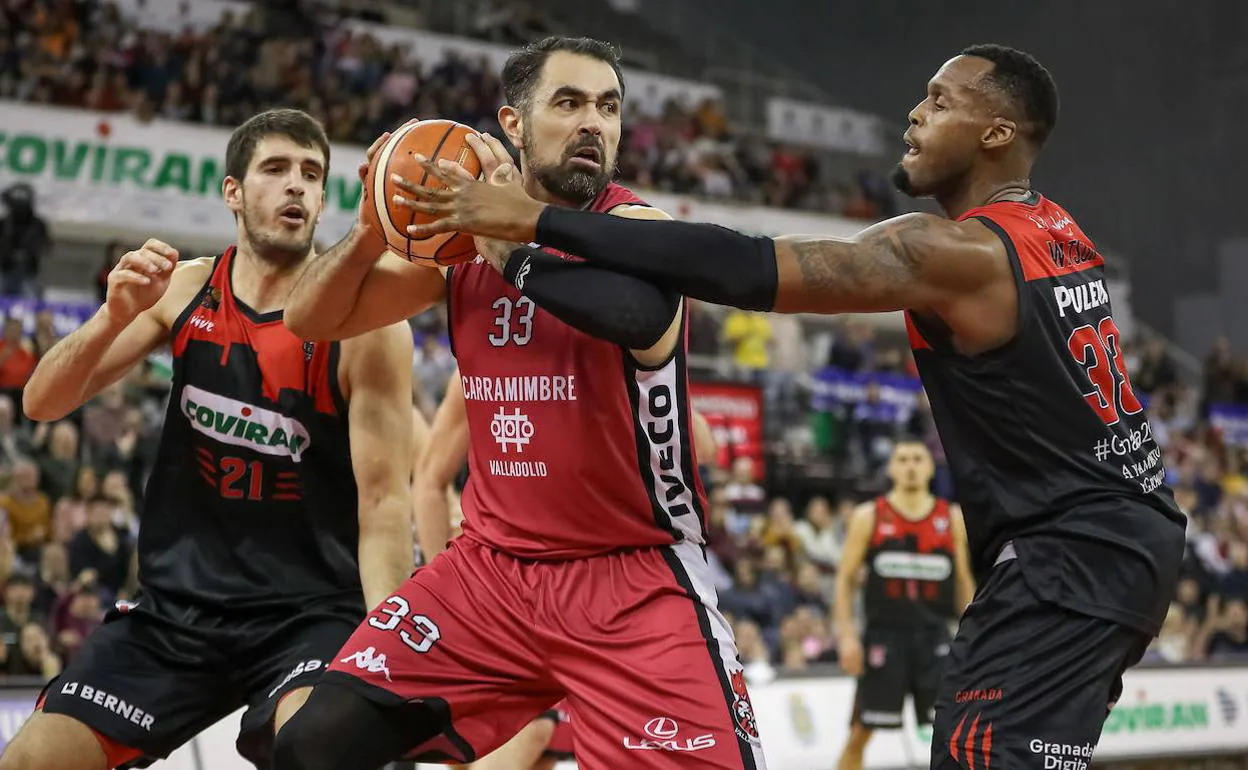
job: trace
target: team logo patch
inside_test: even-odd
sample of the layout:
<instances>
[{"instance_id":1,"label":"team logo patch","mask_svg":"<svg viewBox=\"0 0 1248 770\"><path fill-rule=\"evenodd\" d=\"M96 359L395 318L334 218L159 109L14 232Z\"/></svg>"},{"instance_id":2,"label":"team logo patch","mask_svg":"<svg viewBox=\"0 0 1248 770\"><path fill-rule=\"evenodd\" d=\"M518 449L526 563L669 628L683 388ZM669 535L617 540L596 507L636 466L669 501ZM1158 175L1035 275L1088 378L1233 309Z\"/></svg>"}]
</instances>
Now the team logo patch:
<instances>
[{"instance_id":1,"label":"team logo patch","mask_svg":"<svg viewBox=\"0 0 1248 770\"><path fill-rule=\"evenodd\" d=\"M944 517L938 517L933 520L933 527L938 534L945 534L949 529L950 524L948 519Z\"/></svg>"},{"instance_id":2,"label":"team logo patch","mask_svg":"<svg viewBox=\"0 0 1248 770\"><path fill-rule=\"evenodd\" d=\"M731 673L730 680L734 698L732 706L732 710L735 723L735 730L740 738L755 743L760 742L753 708L750 700L743 670L739 670Z\"/></svg>"},{"instance_id":3,"label":"team logo patch","mask_svg":"<svg viewBox=\"0 0 1248 770\"><path fill-rule=\"evenodd\" d=\"M222 299L222 294L220 288L215 286L210 286L202 295L200 305L209 310L218 310Z\"/></svg>"},{"instance_id":4,"label":"team logo patch","mask_svg":"<svg viewBox=\"0 0 1248 770\"><path fill-rule=\"evenodd\" d=\"M867 658L868 664L871 668L879 668L885 665L887 654L887 646L878 644L869 646Z\"/></svg>"},{"instance_id":5,"label":"team logo patch","mask_svg":"<svg viewBox=\"0 0 1248 770\"><path fill-rule=\"evenodd\" d=\"M310 361L313 357L315 350L315 343L311 341L303 341L303 351L305 359L305 362Z\"/></svg>"}]
</instances>

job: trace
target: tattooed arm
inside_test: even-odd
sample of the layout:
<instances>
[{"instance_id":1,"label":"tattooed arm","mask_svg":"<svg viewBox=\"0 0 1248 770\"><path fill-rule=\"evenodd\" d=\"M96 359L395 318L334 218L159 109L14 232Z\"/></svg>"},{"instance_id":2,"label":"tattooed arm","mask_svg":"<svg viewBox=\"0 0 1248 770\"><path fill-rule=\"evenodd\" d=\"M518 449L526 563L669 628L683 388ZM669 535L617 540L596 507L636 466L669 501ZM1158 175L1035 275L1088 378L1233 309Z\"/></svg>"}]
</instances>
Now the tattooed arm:
<instances>
[{"instance_id":1,"label":"tattooed arm","mask_svg":"<svg viewBox=\"0 0 1248 770\"><path fill-rule=\"evenodd\" d=\"M803 236L785 236L775 239L775 253L778 282L774 310L781 312L874 312L906 309L940 311L948 309L954 300L993 281L1011 277L1002 242L979 222L957 222L926 214L907 214L869 227L850 240Z\"/></svg>"}]
</instances>

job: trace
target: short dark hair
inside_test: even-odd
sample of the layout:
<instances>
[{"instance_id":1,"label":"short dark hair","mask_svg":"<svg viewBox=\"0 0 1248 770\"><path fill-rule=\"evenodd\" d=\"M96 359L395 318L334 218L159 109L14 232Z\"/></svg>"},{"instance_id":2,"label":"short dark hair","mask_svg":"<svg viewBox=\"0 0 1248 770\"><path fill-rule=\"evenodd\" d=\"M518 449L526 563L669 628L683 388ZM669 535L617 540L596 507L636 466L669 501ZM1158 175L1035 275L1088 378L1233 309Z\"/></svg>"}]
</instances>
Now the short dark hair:
<instances>
[{"instance_id":1,"label":"short dark hair","mask_svg":"<svg viewBox=\"0 0 1248 770\"><path fill-rule=\"evenodd\" d=\"M328 179L330 148L328 138L321 124L308 113L296 109L278 108L256 114L233 131L228 143L226 153L226 175L242 181L253 157L257 146L263 138L276 135L285 137L304 147L320 149L324 156L325 166L322 184Z\"/></svg>"},{"instance_id":2,"label":"short dark hair","mask_svg":"<svg viewBox=\"0 0 1248 770\"><path fill-rule=\"evenodd\" d=\"M590 57L611 65L620 84L620 95L624 95L625 85L620 63L620 52L613 44L587 37L550 36L521 48L510 55L502 70L502 87L507 103L525 112L529 108L538 81L546 61L552 53L561 51Z\"/></svg>"},{"instance_id":3,"label":"short dark hair","mask_svg":"<svg viewBox=\"0 0 1248 770\"><path fill-rule=\"evenodd\" d=\"M995 66L987 76L993 85L1003 93L1021 113L1029 125L1026 132L1037 147L1042 146L1056 125L1059 111L1059 98L1056 84L1050 72L1031 55L1013 48L996 44L982 44L968 47L960 51L961 55L973 56L991 61Z\"/></svg>"}]
</instances>

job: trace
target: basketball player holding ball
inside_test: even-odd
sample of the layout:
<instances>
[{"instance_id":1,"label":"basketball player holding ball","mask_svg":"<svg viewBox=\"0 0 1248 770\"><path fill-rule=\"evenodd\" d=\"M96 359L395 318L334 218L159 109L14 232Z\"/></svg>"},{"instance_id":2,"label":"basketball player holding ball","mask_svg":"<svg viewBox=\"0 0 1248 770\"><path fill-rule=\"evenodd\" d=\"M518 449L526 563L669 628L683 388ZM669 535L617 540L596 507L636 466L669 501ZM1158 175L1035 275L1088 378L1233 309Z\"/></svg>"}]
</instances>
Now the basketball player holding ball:
<instances>
[{"instance_id":1,"label":"basketball player holding ball","mask_svg":"<svg viewBox=\"0 0 1248 770\"><path fill-rule=\"evenodd\" d=\"M576 717L575 752L582 767L762 768L764 761L735 643L719 610L703 550L705 500L698 475L686 374L683 297L562 255L530 248L535 260L525 274L501 274L494 265L520 245L480 240L484 260L435 269L369 247L374 236L358 231L308 267L294 293L285 321L297 334L314 340L347 337L403 319L445 298L469 424L469 479L463 495L463 534L367 618L303 708L277 738L276 770L367 770L401 756L464 764L487 754L566 696ZM550 38L513 53L502 73L508 105L499 110L500 123L521 157L524 185L531 195L555 205L646 219L668 218L610 180L617 155L625 88L614 48L589 39ZM500 141L465 137L488 177L510 159ZM645 730L660 715L675 727L660 741ZM455 147L435 153L455 161Z\"/></svg>"},{"instance_id":2,"label":"basketball player holding ball","mask_svg":"<svg viewBox=\"0 0 1248 770\"><path fill-rule=\"evenodd\" d=\"M425 164L433 185L411 191L418 211L443 218L409 232L420 237L448 230L537 242L573 251L599 267L628 273L699 299L758 311L834 313L904 311L912 349L958 489L978 588L952 643L937 699L931 762L932 768L1048 768L1089 764L1107 715L1123 689L1122 673L1137 663L1160 628L1174 594L1185 547L1185 516L1174 501L1143 404L1132 389L1104 277L1105 259L1067 211L1032 188L1031 172L1058 120L1058 94L1051 75L1032 55L991 43L969 47L940 66L912 111L894 181L905 194L934 197L947 217L915 212L881 222L848 239L811 236L752 237L708 224L639 222L545 205L500 173L481 183L451 164ZM518 251L505 269L523 272L530 256Z\"/></svg>"}]
</instances>

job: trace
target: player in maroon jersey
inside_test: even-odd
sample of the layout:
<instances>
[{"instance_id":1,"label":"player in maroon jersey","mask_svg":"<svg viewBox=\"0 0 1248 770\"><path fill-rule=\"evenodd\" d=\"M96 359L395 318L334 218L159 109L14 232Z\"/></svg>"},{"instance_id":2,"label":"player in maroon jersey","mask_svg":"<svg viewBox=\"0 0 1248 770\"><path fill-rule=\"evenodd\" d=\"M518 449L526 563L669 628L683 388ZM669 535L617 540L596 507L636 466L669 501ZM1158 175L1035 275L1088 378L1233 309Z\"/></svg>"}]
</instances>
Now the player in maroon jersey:
<instances>
[{"instance_id":1,"label":"player in maroon jersey","mask_svg":"<svg viewBox=\"0 0 1248 770\"><path fill-rule=\"evenodd\" d=\"M25 390L25 410L35 420L61 419L166 344L173 356L173 383L157 456L147 484L138 547L140 593L135 602L120 602L41 696L35 713L3 751L0 768L78 770L148 766L232 712L245 707L237 750L260 768L270 767L273 733L298 709L368 608L382 601L412 571L409 474L412 334L406 324L391 325L343 342L313 343L294 336L281 322L283 304L298 274L314 257L313 236L324 202L330 147L322 127L306 113L284 109L261 112L233 131L226 150L225 203L236 219L236 244L217 257L180 260L178 251L154 238L123 256L109 274L106 300L95 315L45 354Z\"/></svg>"},{"instance_id":2,"label":"player in maroon jersey","mask_svg":"<svg viewBox=\"0 0 1248 770\"><path fill-rule=\"evenodd\" d=\"M409 263L376 247L375 235L357 231L305 271L286 319L293 331L310 338L339 338L403 319L445 298L469 427L469 479L462 498L464 533L362 624L301 714L279 735L276 770L371 767L402 755L465 763L487 754L565 696L576 714L578 760L589 766L760 768L765 762L730 628L720 613L703 549L705 500L697 470L691 402L686 381L684 300L644 281L590 266L568 255L484 239L477 244L485 259L440 271ZM521 153L524 186L543 201L630 218L668 219L631 192L610 182L618 150L625 87L614 48L590 39L549 38L515 53L501 76L508 103L498 114L509 140ZM499 140L472 139L488 173L512 160ZM521 272L504 273L501 261L519 247L546 259Z\"/></svg>"},{"instance_id":3,"label":"player in maroon jersey","mask_svg":"<svg viewBox=\"0 0 1248 770\"><path fill-rule=\"evenodd\" d=\"M1184 516L1174 503L1147 416L1131 387L1105 283L1102 256L1066 211L1031 188L1030 173L1058 118L1057 88L1047 70L1026 53L994 44L967 48L941 67L912 111L896 182L909 195L934 197L949 218L916 212L882 222L847 240L812 236L750 237L708 224L634 222L548 206L528 196L506 166L479 182L453 164L423 164L446 189L410 188L415 210L440 216L433 224L409 227L412 237L457 230L567 250L602 268L627 273L686 296L754 310L819 313L905 311L916 360L952 468L980 589L952 644L935 720L932 766L1045 768L1087 763L1121 687L1121 673L1136 662L1160 627L1174 590L1184 547ZM506 258L508 272L522 272L540 259L521 249Z\"/></svg>"},{"instance_id":4,"label":"player in maroon jersey","mask_svg":"<svg viewBox=\"0 0 1248 770\"><path fill-rule=\"evenodd\" d=\"M938 686L950 640L950 627L975 594L961 509L930 493L935 464L927 447L917 440L903 440L894 445L887 470L893 488L886 494L857 507L849 523L836 578L836 597L833 604L839 641L838 662L846 672L858 678L849 738L838 763L838 770L861 770L866 745L876 729L900 729L906 695L912 696L918 722L930 725ZM865 625L860 631L854 619L857 589L862 582ZM865 579L859 579L865 565Z\"/></svg>"}]
</instances>

